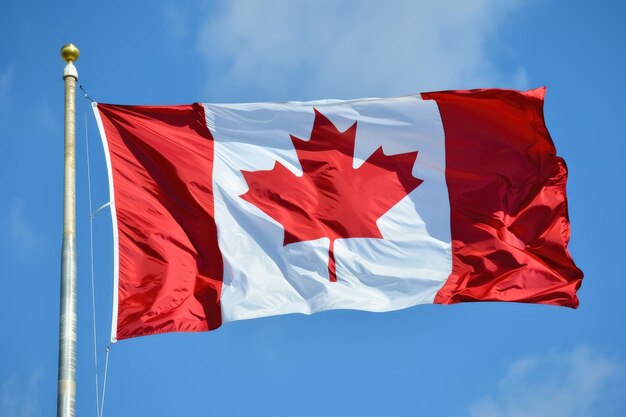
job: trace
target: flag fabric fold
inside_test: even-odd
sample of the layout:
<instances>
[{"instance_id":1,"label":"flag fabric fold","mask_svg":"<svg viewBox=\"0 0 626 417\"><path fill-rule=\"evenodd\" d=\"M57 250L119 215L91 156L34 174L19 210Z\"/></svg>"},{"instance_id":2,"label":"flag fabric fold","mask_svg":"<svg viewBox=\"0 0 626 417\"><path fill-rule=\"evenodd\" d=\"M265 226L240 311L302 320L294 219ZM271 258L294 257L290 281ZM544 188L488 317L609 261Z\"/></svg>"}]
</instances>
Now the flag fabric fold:
<instances>
[{"instance_id":1,"label":"flag fabric fold","mask_svg":"<svg viewBox=\"0 0 626 417\"><path fill-rule=\"evenodd\" d=\"M115 239L115 289L112 340L166 332L211 330L228 321L291 313L311 313L333 309L389 311L426 303L449 304L470 301L509 301L577 307L582 274L566 250L570 235L566 195L567 168L555 149L543 119L544 88L524 92L488 89L482 90L437 92L396 98L343 101L155 106L93 105L107 157Z\"/></svg>"}]
</instances>

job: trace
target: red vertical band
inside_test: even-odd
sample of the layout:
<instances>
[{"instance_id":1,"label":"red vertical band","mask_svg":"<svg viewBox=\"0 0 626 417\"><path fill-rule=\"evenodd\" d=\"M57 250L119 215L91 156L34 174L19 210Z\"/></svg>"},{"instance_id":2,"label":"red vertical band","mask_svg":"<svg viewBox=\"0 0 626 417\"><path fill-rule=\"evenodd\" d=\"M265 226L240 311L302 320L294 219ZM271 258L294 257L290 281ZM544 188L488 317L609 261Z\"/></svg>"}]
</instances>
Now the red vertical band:
<instances>
[{"instance_id":1,"label":"red vertical band","mask_svg":"<svg viewBox=\"0 0 626 417\"><path fill-rule=\"evenodd\" d=\"M222 286L223 264L218 244L215 220L212 179L214 155L214 142L205 122L204 108L199 104L179 106L124 106L97 104L108 145L113 184L119 243L119 273L117 335L118 340L137 336L177 331L205 331L219 327L221 323L220 295Z\"/></svg>"},{"instance_id":2,"label":"red vertical band","mask_svg":"<svg viewBox=\"0 0 626 417\"><path fill-rule=\"evenodd\" d=\"M578 307L576 292L581 283L582 273L574 264L567 250L570 233L565 192L567 171L564 161L558 157L543 118L544 87L526 92L494 90L453 91L423 94L423 99L436 99L442 118L446 141L446 177L450 198L453 266L451 275L436 297L434 302L446 304L469 301L509 301L539 303Z\"/></svg>"}]
</instances>

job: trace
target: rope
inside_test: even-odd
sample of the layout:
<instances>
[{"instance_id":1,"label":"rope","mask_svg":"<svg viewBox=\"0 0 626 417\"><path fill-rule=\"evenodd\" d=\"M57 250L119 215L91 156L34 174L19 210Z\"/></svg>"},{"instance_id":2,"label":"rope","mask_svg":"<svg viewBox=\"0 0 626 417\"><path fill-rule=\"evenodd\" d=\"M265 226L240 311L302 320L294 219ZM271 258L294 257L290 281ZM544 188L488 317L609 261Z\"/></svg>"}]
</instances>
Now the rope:
<instances>
[{"instance_id":1,"label":"rope","mask_svg":"<svg viewBox=\"0 0 626 417\"><path fill-rule=\"evenodd\" d=\"M97 416L100 409L99 399L98 366L97 343L96 311L95 292L93 238L93 215L91 186L90 163L89 140L87 125L87 119L86 106L83 108L84 112L85 137L88 184L89 218L90 259L91 289L93 336L93 347L95 376L96 408ZM88 98L86 93L84 97Z\"/></svg>"},{"instance_id":2,"label":"rope","mask_svg":"<svg viewBox=\"0 0 626 417\"><path fill-rule=\"evenodd\" d=\"M89 218L90 261L91 285L92 311L93 337L94 357L95 379L96 403L96 417L102 417L103 413L108 371L109 357L111 343L107 346L106 350L105 365L102 389L102 395L100 398L98 367L96 313L95 288L94 259L93 230L93 220L99 212L105 208L110 206L110 201L104 204L94 211L92 201L90 163L89 138L87 124L87 114L85 105L84 110L84 119L87 168L88 186ZM89 96L81 84L80 88L83 92L85 100L90 100L93 104L94 100Z\"/></svg>"},{"instance_id":3,"label":"rope","mask_svg":"<svg viewBox=\"0 0 626 417\"><path fill-rule=\"evenodd\" d=\"M97 328L95 291L94 255L93 234L93 220L99 212L110 205L110 201L104 204L94 211L93 209L91 185L89 139L87 124L87 114L85 105L84 110L85 142L86 151L88 186L89 220L90 259L91 289L93 336L95 380L96 402L96 417L102 417L106 387L108 369L109 355L111 345L107 345L105 362L104 377L102 391L102 395L100 398L98 367L97 340ZM87 93L81 84L80 88L83 92L86 100L94 101L87 95Z\"/></svg>"},{"instance_id":4,"label":"rope","mask_svg":"<svg viewBox=\"0 0 626 417\"><path fill-rule=\"evenodd\" d=\"M89 100L93 103L95 102L87 93L82 84L79 87L83 92L85 98Z\"/></svg>"},{"instance_id":5,"label":"rope","mask_svg":"<svg viewBox=\"0 0 626 417\"><path fill-rule=\"evenodd\" d=\"M92 217L96 217L96 216L99 212L105 208L110 206L110 202L106 202L108 203L105 203L93 212Z\"/></svg>"},{"instance_id":6,"label":"rope","mask_svg":"<svg viewBox=\"0 0 626 417\"><path fill-rule=\"evenodd\" d=\"M102 417L103 413L104 405L105 401L106 387L108 370L109 356L111 345L112 344L109 344L106 349L106 356L105 363L104 378L103 383L102 398L99 415L98 417Z\"/></svg>"}]
</instances>

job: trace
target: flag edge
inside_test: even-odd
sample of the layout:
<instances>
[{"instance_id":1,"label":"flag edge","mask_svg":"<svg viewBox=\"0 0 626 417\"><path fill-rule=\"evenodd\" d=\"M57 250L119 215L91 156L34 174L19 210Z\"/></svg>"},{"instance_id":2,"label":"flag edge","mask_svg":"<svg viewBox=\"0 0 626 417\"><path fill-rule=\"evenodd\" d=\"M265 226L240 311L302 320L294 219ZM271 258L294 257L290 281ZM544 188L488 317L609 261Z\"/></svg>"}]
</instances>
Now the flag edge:
<instances>
[{"instance_id":1,"label":"flag edge","mask_svg":"<svg viewBox=\"0 0 626 417\"><path fill-rule=\"evenodd\" d=\"M99 130L106 162L108 179L110 208L112 228L113 248L113 277L114 281L113 286L113 295L112 318L110 340L112 344L118 342L117 335L118 309L119 266L119 232L113 182L113 174L108 141L100 113L98 107L98 103L94 102L92 107Z\"/></svg>"}]
</instances>

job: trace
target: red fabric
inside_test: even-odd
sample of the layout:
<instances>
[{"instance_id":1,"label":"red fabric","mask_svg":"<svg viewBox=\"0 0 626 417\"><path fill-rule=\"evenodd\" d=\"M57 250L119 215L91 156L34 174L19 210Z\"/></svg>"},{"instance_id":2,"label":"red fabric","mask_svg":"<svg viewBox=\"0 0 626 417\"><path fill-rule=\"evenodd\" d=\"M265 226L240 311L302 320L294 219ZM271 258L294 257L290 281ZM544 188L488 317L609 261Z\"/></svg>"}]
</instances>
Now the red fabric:
<instances>
[{"instance_id":1,"label":"red fabric","mask_svg":"<svg viewBox=\"0 0 626 417\"><path fill-rule=\"evenodd\" d=\"M502 90L448 91L422 94L423 98L436 100L442 117L446 144L446 179L449 191L452 240L452 273L435 298L436 303L448 304L469 301L509 301L539 303L577 307L576 291L581 284L582 273L574 264L567 250L570 234L565 189L567 170L564 161L558 157L543 120L544 88L525 92ZM222 323L220 302L223 274L222 256L218 244L214 212L213 179L214 142L205 122L204 108L200 105L146 107L98 104L111 161L119 244L119 269L117 339L176 331L204 331L219 327ZM334 239L349 236L378 236L375 221L388 206L419 185L420 180L409 177L404 166L415 159L414 153L387 157L379 150L360 169L393 168L398 182L390 188L387 180L370 185L383 187L369 205L377 206L362 219L339 205L326 204L330 209L317 214L314 207L307 207L306 213L314 213L320 224L312 225L301 220L286 228L285 243L322 236ZM270 200L286 202L293 197L299 202L308 200L301 192L317 193L315 189L293 188L292 177L275 175L283 168L278 164L273 170L242 173L251 189L242 196L282 223L290 214L259 203L259 195L269 191L258 188L269 184L278 188ZM337 136L341 149L335 150L351 155L356 125L341 134L319 114L309 142L292 138L305 173L319 168L306 153L321 145L328 162L346 172L356 172L341 154L339 160L315 138L318 130ZM347 194L357 179L346 181L333 177ZM331 242L328 275L333 279L334 265ZM367 228L362 228L361 220L370 222Z\"/></svg>"},{"instance_id":2,"label":"red fabric","mask_svg":"<svg viewBox=\"0 0 626 417\"><path fill-rule=\"evenodd\" d=\"M524 92L496 90L448 91L422 94L423 98L436 100L442 117L446 140L446 177L450 199L453 265L450 277L435 298L435 303L447 304L470 301L510 301L548 304L578 307L576 292L581 283L582 273L574 264L567 250L570 233L565 190L567 175L566 163L558 157L543 118L543 103L545 88Z\"/></svg>"},{"instance_id":3,"label":"red fabric","mask_svg":"<svg viewBox=\"0 0 626 417\"><path fill-rule=\"evenodd\" d=\"M119 271L117 339L175 331L205 331L219 327L221 323L220 299L223 271L222 257L218 247L214 211L212 181L214 141L205 123L204 108L199 104L179 106L157 107L123 106L97 104L108 142L114 186L114 197L119 235Z\"/></svg>"}]
</instances>

